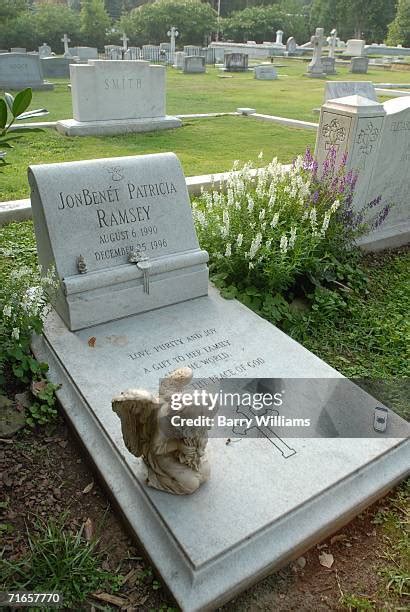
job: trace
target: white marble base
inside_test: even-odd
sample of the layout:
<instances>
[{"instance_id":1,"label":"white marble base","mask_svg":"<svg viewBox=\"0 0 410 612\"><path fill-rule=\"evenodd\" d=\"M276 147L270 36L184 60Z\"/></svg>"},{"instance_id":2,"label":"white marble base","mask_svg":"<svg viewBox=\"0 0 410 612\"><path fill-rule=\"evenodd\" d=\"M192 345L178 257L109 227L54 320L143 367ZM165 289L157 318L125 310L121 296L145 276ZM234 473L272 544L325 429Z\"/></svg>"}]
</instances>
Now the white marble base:
<instances>
[{"instance_id":1,"label":"white marble base","mask_svg":"<svg viewBox=\"0 0 410 612\"><path fill-rule=\"evenodd\" d=\"M72 333L55 313L45 323L44 337L34 339L33 348L36 358L48 362L50 379L63 384L57 393L68 418L81 438L97 468L141 544L182 610L189 612L214 609L342 526L404 477L410 465L409 444L404 440L407 424L391 412L388 435L371 433L375 401L299 344L234 300L225 301L212 288L209 296ZM211 479L191 496L175 496L147 487L145 465L126 450L122 438L119 419L111 409L111 397L123 389L140 385L152 390L157 388L159 378L182 362L182 366L195 364L195 376L244 376L248 378L281 378L279 384L286 384L286 377L302 378L303 398L310 395L310 379L323 378L327 393L309 405L312 417L322 428L317 437L285 439L294 452L286 456L270 439L245 437L228 445L226 438L211 438L209 445ZM341 381L347 383L347 393L335 399L334 389ZM210 351L210 347L222 341L225 347ZM340 437L326 437L333 428ZM346 437L362 431L362 437Z\"/></svg>"},{"instance_id":2,"label":"white marble base","mask_svg":"<svg viewBox=\"0 0 410 612\"><path fill-rule=\"evenodd\" d=\"M93 136L112 135L139 132L149 132L182 127L182 121L175 116L168 116L153 118L131 119L104 121L94 121L80 122L73 119L63 120L57 122L56 127L57 131L67 136Z\"/></svg>"}]
</instances>

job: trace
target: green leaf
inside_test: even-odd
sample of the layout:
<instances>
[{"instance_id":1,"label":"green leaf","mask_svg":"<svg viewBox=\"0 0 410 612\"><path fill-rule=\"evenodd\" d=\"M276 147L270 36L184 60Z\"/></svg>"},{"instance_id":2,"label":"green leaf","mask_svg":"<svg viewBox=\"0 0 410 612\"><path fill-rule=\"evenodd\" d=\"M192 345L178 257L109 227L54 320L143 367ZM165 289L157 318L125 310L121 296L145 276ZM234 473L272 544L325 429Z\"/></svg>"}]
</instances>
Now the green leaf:
<instances>
[{"instance_id":1,"label":"green leaf","mask_svg":"<svg viewBox=\"0 0 410 612\"><path fill-rule=\"evenodd\" d=\"M14 117L18 117L21 114L27 109L31 102L32 98L32 92L31 88L26 88L18 93L15 98L12 106L12 110Z\"/></svg>"},{"instance_id":2,"label":"green leaf","mask_svg":"<svg viewBox=\"0 0 410 612\"><path fill-rule=\"evenodd\" d=\"M2 130L5 126L7 122L7 116L8 114L6 102L2 99L0 99L0 127Z\"/></svg>"},{"instance_id":3,"label":"green leaf","mask_svg":"<svg viewBox=\"0 0 410 612\"><path fill-rule=\"evenodd\" d=\"M5 138L0 140L0 145L3 146L7 146L7 142L12 140L16 140L21 138L21 136L8 136Z\"/></svg>"},{"instance_id":4,"label":"green leaf","mask_svg":"<svg viewBox=\"0 0 410 612\"><path fill-rule=\"evenodd\" d=\"M10 93L6 92L5 91L4 97L7 105L11 113L13 113L13 110L14 98Z\"/></svg>"}]
</instances>

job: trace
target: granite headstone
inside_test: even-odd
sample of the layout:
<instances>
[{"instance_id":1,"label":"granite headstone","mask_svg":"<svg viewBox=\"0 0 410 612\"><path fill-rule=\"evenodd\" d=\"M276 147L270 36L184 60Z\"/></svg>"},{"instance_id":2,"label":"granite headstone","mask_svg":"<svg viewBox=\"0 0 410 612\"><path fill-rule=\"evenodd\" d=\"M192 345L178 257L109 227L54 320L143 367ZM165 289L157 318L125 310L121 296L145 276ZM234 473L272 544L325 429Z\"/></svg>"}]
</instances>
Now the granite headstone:
<instances>
[{"instance_id":1,"label":"granite headstone","mask_svg":"<svg viewBox=\"0 0 410 612\"><path fill-rule=\"evenodd\" d=\"M272 65L258 65L260 66L255 66L254 71L254 78L258 80L277 80L278 76L276 68Z\"/></svg>"},{"instance_id":2,"label":"granite headstone","mask_svg":"<svg viewBox=\"0 0 410 612\"><path fill-rule=\"evenodd\" d=\"M24 53L9 53L5 54L0 54L0 88L6 89L19 90L30 87L34 90L52 90L55 85L44 81L40 57L38 54L32 55Z\"/></svg>"},{"instance_id":3,"label":"granite headstone","mask_svg":"<svg viewBox=\"0 0 410 612\"><path fill-rule=\"evenodd\" d=\"M205 61L206 61L204 56L196 55L191 56L186 54L183 59L183 73L205 73L206 69Z\"/></svg>"},{"instance_id":4,"label":"granite headstone","mask_svg":"<svg viewBox=\"0 0 410 612\"><path fill-rule=\"evenodd\" d=\"M73 108L73 119L57 122L57 130L67 135L75 135L110 134L168 129L181 126L181 121L175 117L165 115L165 66L151 65L145 61L129 61L89 60L87 64L74 64L70 66Z\"/></svg>"}]
</instances>

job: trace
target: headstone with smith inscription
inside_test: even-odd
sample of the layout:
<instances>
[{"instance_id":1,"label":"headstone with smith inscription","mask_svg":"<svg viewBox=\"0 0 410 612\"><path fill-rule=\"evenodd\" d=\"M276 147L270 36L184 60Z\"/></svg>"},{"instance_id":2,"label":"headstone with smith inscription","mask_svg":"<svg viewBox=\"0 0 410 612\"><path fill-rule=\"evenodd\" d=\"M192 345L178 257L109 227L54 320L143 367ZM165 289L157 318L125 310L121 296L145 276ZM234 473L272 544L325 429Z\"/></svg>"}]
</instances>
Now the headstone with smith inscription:
<instances>
[{"instance_id":1,"label":"headstone with smith inscription","mask_svg":"<svg viewBox=\"0 0 410 612\"><path fill-rule=\"evenodd\" d=\"M102 135L152 131L180 127L181 123L180 119L166 115L165 104L165 67L151 64L143 60L131 61L89 60L87 65L70 65L72 91L73 119L59 121L56 126L58 131L69 136Z\"/></svg>"},{"instance_id":2,"label":"headstone with smith inscription","mask_svg":"<svg viewBox=\"0 0 410 612\"><path fill-rule=\"evenodd\" d=\"M378 402L286 335L235 300L225 300L212 288L208 288L207 254L198 245L184 177L179 162L172 153L146 156L103 159L31 167L29 174L34 221L40 262L46 268L54 263L61 286L55 308L44 323L44 336L33 339L35 357L49 364L49 377L61 386L57 392L59 400L136 535L184 612L213 609L285 562L340 527L340 517L351 517L404 476L409 464L406 423L389 411L387 433L373 431ZM112 398L128 388L140 388L157 393L159 379L172 370L185 366L191 368L201 389L201 379L229 379L233 389L255 388L258 378L284 398L286 415L294 414L295 405L314 426L299 436L262 423L248 431L247 419L238 417L232 424L219 423L208 443L212 477L193 494L184 498L147 487L145 463L126 449L118 417L111 409Z\"/></svg>"}]
</instances>

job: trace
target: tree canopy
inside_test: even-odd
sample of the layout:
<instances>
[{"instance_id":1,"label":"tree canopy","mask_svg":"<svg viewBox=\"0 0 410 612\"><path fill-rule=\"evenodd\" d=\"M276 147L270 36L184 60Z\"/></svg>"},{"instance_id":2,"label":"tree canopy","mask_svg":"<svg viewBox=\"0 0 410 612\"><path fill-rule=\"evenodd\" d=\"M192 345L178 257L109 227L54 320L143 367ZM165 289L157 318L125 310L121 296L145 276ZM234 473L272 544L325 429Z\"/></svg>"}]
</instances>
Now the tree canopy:
<instances>
[{"instance_id":1,"label":"tree canopy","mask_svg":"<svg viewBox=\"0 0 410 612\"><path fill-rule=\"evenodd\" d=\"M336 27L339 37L346 40L350 38L363 38L369 42L383 42L387 32L387 27L394 17L396 0L352 0L313 0L310 13L310 24L312 32L317 27L323 27L327 33Z\"/></svg>"},{"instance_id":2,"label":"tree canopy","mask_svg":"<svg viewBox=\"0 0 410 612\"><path fill-rule=\"evenodd\" d=\"M171 26L176 26L180 33L178 40L181 44L196 44L201 45L205 43L207 37L216 30L217 22L217 15L215 10L207 3L196 0L158 0L153 3L147 4L135 9L128 15L123 16L116 29L126 31L130 39L130 44L142 45L151 43L156 44L168 40L167 32Z\"/></svg>"},{"instance_id":3,"label":"tree canopy","mask_svg":"<svg viewBox=\"0 0 410 612\"><path fill-rule=\"evenodd\" d=\"M399 0L398 2L397 13L395 18L389 26L388 32L387 43L391 45L396 45L400 44L406 47L410 47L410 0Z\"/></svg>"}]
</instances>

